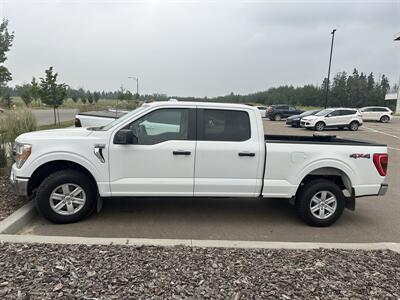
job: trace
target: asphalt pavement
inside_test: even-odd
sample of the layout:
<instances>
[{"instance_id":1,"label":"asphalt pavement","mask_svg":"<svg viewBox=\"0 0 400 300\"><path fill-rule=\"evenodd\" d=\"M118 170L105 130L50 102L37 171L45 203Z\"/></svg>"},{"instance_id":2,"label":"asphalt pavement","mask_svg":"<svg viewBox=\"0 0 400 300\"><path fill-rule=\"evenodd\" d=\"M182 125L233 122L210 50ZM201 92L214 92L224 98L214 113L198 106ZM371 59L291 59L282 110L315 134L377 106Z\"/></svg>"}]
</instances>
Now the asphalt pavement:
<instances>
[{"instance_id":1,"label":"asphalt pavement","mask_svg":"<svg viewBox=\"0 0 400 300\"><path fill-rule=\"evenodd\" d=\"M400 126L400 120L398 118L387 124L368 122L356 132L345 130L333 130L327 131L341 137L367 140L389 144L389 167L387 180L389 191L384 197L366 197L357 199L355 212L346 210L340 220L329 228L315 228L305 225L296 214L295 209L284 199L251 199L169 198L163 199L157 198L110 199L105 201L102 211L79 223L62 225L54 225L39 217L28 226L22 229L19 234L103 237L150 238L186 239L208 239L299 242L400 242ZM264 121L264 127L267 134L313 135L313 131L287 127L284 122Z\"/></svg>"}]
</instances>

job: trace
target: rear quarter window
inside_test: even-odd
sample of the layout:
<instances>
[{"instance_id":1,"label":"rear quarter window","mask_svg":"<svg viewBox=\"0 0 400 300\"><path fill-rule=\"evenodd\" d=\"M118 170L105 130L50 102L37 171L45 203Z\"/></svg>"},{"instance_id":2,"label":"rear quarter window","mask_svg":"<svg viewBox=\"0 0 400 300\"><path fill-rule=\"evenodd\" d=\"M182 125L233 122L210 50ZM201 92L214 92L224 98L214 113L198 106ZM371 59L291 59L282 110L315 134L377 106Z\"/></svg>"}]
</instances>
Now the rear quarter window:
<instances>
[{"instance_id":1,"label":"rear quarter window","mask_svg":"<svg viewBox=\"0 0 400 300\"><path fill-rule=\"evenodd\" d=\"M251 135L251 129L249 116L246 111L230 110L204 109L198 119L198 140L217 141L244 141L250 139Z\"/></svg>"}]
</instances>

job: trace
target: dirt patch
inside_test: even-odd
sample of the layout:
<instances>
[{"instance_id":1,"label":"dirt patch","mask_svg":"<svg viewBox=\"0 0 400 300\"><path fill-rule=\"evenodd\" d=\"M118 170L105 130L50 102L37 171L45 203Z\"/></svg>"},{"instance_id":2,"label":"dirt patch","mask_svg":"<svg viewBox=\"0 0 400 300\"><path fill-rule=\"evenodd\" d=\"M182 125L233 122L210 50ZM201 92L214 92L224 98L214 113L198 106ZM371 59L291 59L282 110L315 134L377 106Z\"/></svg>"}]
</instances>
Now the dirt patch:
<instances>
[{"instance_id":1,"label":"dirt patch","mask_svg":"<svg viewBox=\"0 0 400 300\"><path fill-rule=\"evenodd\" d=\"M12 188L9 181L9 175L1 175L0 178L0 221L4 219L14 212L16 210L22 206L27 202L27 200L21 197L16 196L16 195L12 189Z\"/></svg>"},{"instance_id":2,"label":"dirt patch","mask_svg":"<svg viewBox=\"0 0 400 300\"><path fill-rule=\"evenodd\" d=\"M72 299L246 299L363 299L367 298L396 299L400 297L400 254L388 251L312 250L258 250L173 247L167 248L157 247L97 246L69 245L40 245L0 244L0 299L53 299L57 298Z\"/></svg>"}]
</instances>

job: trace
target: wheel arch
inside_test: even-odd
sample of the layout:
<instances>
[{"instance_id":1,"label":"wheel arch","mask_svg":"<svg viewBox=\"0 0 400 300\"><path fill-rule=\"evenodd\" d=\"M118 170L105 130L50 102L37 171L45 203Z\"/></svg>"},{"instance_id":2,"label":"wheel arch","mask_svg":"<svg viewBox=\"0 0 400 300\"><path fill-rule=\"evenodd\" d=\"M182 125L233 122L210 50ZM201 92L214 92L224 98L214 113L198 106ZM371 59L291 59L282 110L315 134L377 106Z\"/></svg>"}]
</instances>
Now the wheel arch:
<instances>
[{"instance_id":1,"label":"wheel arch","mask_svg":"<svg viewBox=\"0 0 400 300\"><path fill-rule=\"evenodd\" d=\"M55 160L49 161L44 163L35 169L30 178L28 182L28 195L31 196L34 192L37 187L43 182L43 180L51 174L57 171L69 169L76 170L81 172L88 176L93 183L96 188L96 194L98 191L98 186L95 178L91 172L84 166L76 162L68 160Z\"/></svg>"},{"instance_id":2,"label":"wheel arch","mask_svg":"<svg viewBox=\"0 0 400 300\"><path fill-rule=\"evenodd\" d=\"M339 168L335 167L320 167L310 171L301 179L297 189L296 194L297 195L303 186L308 182L315 179L323 178L332 181L338 185L341 189L347 191L345 195L346 197L350 197L352 193L352 187L353 187L351 178L346 172Z\"/></svg>"}]
</instances>

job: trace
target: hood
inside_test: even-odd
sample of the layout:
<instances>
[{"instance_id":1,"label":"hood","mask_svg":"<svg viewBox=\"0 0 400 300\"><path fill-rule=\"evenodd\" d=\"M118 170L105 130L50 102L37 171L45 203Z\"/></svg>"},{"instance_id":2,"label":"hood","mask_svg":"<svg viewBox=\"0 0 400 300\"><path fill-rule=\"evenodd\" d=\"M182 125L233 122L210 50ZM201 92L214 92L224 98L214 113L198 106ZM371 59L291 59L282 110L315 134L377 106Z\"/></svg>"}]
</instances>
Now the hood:
<instances>
[{"instance_id":1,"label":"hood","mask_svg":"<svg viewBox=\"0 0 400 300\"><path fill-rule=\"evenodd\" d=\"M300 120L311 120L319 118L320 117L313 115L311 115L309 116L304 117Z\"/></svg>"},{"instance_id":2,"label":"hood","mask_svg":"<svg viewBox=\"0 0 400 300\"><path fill-rule=\"evenodd\" d=\"M287 118L289 120L300 119L301 118L300 115L294 115Z\"/></svg>"},{"instance_id":3,"label":"hood","mask_svg":"<svg viewBox=\"0 0 400 300\"><path fill-rule=\"evenodd\" d=\"M64 129L57 129L37 131L25 133L17 137L16 142L28 142L34 140L38 140L59 139L64 139L66 140L71 139L75 139L84 138L88 136L94 132L85 128L66 128Z\"/></svg>"}]
</instances>

